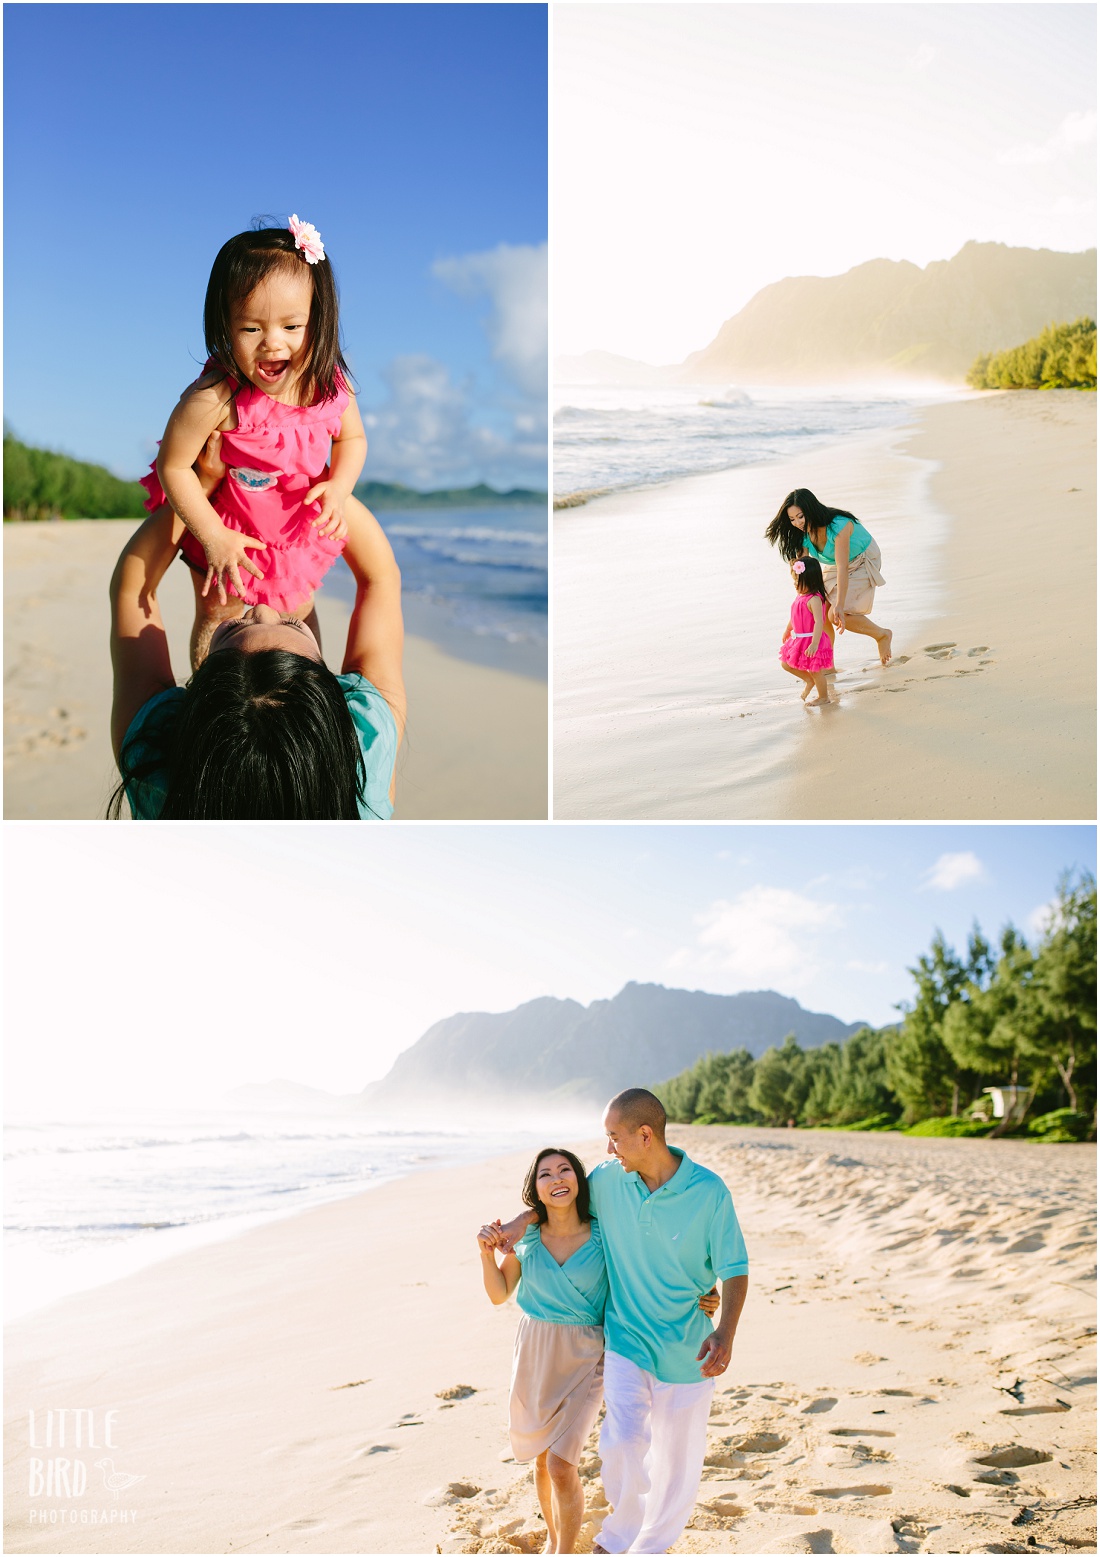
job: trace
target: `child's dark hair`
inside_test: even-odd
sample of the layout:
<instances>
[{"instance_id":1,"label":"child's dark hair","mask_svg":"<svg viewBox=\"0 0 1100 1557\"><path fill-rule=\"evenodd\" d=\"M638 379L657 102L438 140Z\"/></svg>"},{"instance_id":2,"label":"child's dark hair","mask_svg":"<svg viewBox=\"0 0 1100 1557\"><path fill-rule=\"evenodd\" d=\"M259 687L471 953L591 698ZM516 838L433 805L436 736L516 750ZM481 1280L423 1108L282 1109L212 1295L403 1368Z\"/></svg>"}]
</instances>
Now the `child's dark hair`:
<instances>
[{"instance_id":1,"label":"child's dark hair","mask_svg":"<svg viewBox=\"0 0 1100 1557\"><path fill-rule=\"evenodd\" d=\"M286 228L262 227L238 234L224 244L215 259L208 283L204 307L204 328L207 352L225 375L243 383L246 377L235 359L232 342L231 307L244 301L273 270L280 269L309 276L313 286L309 325L310 352L301 384L302 404L334 400L341 386L341 377L350 384L350 375L340 347L338 294L332 266L327 258L310 265L296 246L294 235Z\"/></svg>"},{"instance_id":2,"label":"child's dark hair","mask_svg":"<svg viewBox=\"0 0 1100 1557\"><path fill-rule=\"evenodd\" d=\"M337 677L326 666L301 654L279 649L248 653L228 648L209 655L192 676L182 699L168 699L146 719L133 741L124 743L120 758L122 782L111 799L108 815L118 819L126 786L155 779L168 789L160 819L219 820L359 819L358 799L365 791L365 766L356 731Z\"/></svg>"},{"instance_id":3,"label":"child's dark hair","mask_svg":"<svg viewBox=\"0 0 1100 1557\"><path fill-rule=\"evenodd\" d=\"M548 1156L561 1156L567 1159L575 1172L578 1184L576 1207L580 1220L587 1222L591 1220L590 1202L587 1175L583 1164L577 1156L568 1149L554 1147L541 1149L535 1157L525 1179L522 1191L522 1202L536 1212L540 1224L548 1220L548 1210L537 1194L537 1176L540 1163Z\"/></svg>"},{"instance_id":4,"label":"child's dark hair","mask_svg":"<svg viewBox=\"0 0 1100 1557\"><path fill-rule=\"evenodd\" d=\"M827 605L828 599L820 564L816 559L809 557L801 558L802 570L795 575L795 584L799 594L820 595Z\"/></svg>"},{"instance_id":5,"label":"child's dark hair","mask_svg":"<svg viewBox=\"0 0 1100 1557\"><path fill-rule=\"evenodd\" d=\"M857 522L855 514L822 504L809 489L794 489L784 499L774 519L770 521L764 532L765 537L771 545L778 545L780 553L787 562L795 560L803 550L807 535L812 540L812 532L824 531L833 519L840 518ZM789 519L788 509L793 506L800 509L805 518L806 530L801 532Z\"/></svg>"}]
</instances>

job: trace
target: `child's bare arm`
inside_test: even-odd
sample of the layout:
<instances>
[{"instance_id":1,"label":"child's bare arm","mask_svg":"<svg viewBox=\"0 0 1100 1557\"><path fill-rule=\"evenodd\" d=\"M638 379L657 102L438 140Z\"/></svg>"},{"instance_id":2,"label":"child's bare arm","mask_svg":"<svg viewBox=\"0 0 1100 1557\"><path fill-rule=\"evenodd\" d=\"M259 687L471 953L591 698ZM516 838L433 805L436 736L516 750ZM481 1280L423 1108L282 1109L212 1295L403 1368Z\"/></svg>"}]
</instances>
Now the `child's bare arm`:
<instances>
[{"instance_id":1,"label":"child's bare arm","mask_svg":"<svg viewBox=\"0 0 1100 1557\"><path fill-rule=\"evenodd\" d=\"M400 741L406 719L406 698L402 672L403 628L400 573L391 547L376 518L353 496L344 507L349 531L344 556L356 580L357 592L348 634L342 671L360 673L377 687L395 714Z\"/></svg>"},{"instance_id":2,"label":"child's bare arm","mask_svg":"<svg viewBox=\"0 0 1100 1557\"><path fill-rule=\"evenodd\" d=\"M226 582L232 582L240 598L247 598L240 569L262 579L264 573L248 555L248 549L262 548L263 542L242 535L225 525L206 497L193 467L211 433L223 427L230 401L225 382L215 385L201 384L184 395L171 415L162 441L156 467L164 491L174 511L203 547L209 567L204 595L213 583L222 604L227 603Z\"/></svg>"},{"instance_id":3,"label":"child's bare arm","mask_svg":"<svg viewBox=\"0 0 1100 1557\"><path fill-rule=\"evenodd\" d=\"M809 604L814 622L814 629L809 651L811 658L816 655L824 627L824 615L820 598L815 595L809 597Z\"/></svg>"},{"instance_id":4,"label":"child's bare arm","mask_svg":"<svg viewBox=\"0 0 1100 1557\"><path fill-rule=\"evenodd\" d=\"M363 469L367 452L367 438L354 396L349 396L349 403L343 414L340 432L333 441L329 470L325 478L310 488L304 499L305 503L321 502L321 511L312 522L320 536L340 538L346 534L347 527L344 517L344 508Z\"/></svg>"}]
</instances>

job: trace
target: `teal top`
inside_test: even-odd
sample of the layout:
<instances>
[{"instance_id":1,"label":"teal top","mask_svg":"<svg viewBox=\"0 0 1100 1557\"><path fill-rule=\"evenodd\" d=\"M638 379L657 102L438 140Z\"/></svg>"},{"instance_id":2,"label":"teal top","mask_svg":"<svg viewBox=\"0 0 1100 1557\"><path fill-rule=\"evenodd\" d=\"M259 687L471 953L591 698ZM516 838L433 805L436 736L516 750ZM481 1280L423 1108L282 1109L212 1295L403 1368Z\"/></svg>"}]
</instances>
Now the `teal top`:
<instances>
[{"instance_id":1,"label":"teal top","mask_svg":"<svg viewBox=\"0 0 1100 1557\"><path fill-rule=\"evenodd\" d=\"M688 1159L680 1149L668 1148L681 1164L669 1181L650 1194L640 1176L611 1161L600 1163L588 1176L592 1208L598 1216L605 1240L609 1293L605 1325L606 1348L667 1383L696 1383L703 1379L697 1354L714 1327L697 1302L718 1280L748 1273L748 1257L729 1191L718 1175Z\"/></svg>"},{"instance_id":2,"label":"teal top","mask_svg":"<svg viewBox=\"0 0 1100 1557\"><path fill-rule=\"evenodd\" d=\"M864 552L874 539L859 521L840 517L830 521L827 528L827 539L824 549L820 551L815 547L807 531L804 540L804 545L807 552L821 563L835 566L835 542L837 536L847 523L852 525L849 547L849 559L853 560Z\"/></svg>"},{"instance_id":3,"label":"teal top","mask_svg":"<svg viewBox=\"0 0 1100 1557\"><path fill-rule=\"evenodd\" d=\"M358 805L360 819L390 819L392 812L389 791L398 748L397 727L393 713L380 692L359 673L348 673L337 677L356 731L365 769L365 793ZM129 725L122 745L128 765L144 761L150 749L141 738L141 732L154 711L179 703L187 693L185 688L177 686L158 693L144 703ZM167 796L167 774L160 769L147 776L127 783L126 794L134 820L160 819Z\"/></svg>"},{"instance_id":4,"label":"teal top","mask_svg":"<svg viewBox=\"0 0 1100 1557\"><path fill-rule=\"evenodd\" d=\"M541 1241L541 1224L530 1226L513 1251L523 1267L517 1292L517 1304L530 1318L556 1324L598 1326L603 1324L608 1285L601 1231L594 1219L588 1240L560 1266Z\"/></svg>"}]
</instances>

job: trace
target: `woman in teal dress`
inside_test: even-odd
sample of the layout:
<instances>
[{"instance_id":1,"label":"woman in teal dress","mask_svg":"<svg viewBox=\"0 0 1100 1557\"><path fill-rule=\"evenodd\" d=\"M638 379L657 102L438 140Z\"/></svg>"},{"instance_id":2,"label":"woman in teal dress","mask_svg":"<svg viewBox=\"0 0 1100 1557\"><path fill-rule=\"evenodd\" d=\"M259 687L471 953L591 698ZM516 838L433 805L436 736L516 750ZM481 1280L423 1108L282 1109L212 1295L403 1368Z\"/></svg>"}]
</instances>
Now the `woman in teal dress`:
<instances>
[{"instance_id":1,"label":"woman in teal dress","mask_svg":"<svg viewBox=\"0 0 1100 1557\"><path fill-rule=\"evenodd\" d=\"M820 562L830 605L829 617L835 627L874 638L882 665L890 664L893 633L871 620L875 588L883 584L880 549L868 531L852 513L822 504L809 489L794 489L785 499L764 533L768 542L779 547L781 555L790 563L805 555Z\"/></svg>"},{"instance_id":2,"label":"woman in teal dress","mask_svg":"<svg viewBox=\"0 0 1100 1557\"><path fill-rule=\"evenodd\" d=\"M511 1447L517 1462L535 1461L535 1486L549 1538L546 1552L573 1553L584 1515L584 1495L577 1467L602 1403L604 1309L609 1291L600 1229L590 1210L587 1176L582 1162L567 1148L545 1148L536 1155L522 1188L523 1201L539 1216L513 1250L497 1264L497 1248L502 1235L499 1223L483 1226L478 1236L485 1290L494 1304L504 1304L515 1289L521 1314L514 1347L509 1408ZM719 1301L714 1290L700 1298L700 1307L713 1314Z\"/></svg>"}]
</instances>

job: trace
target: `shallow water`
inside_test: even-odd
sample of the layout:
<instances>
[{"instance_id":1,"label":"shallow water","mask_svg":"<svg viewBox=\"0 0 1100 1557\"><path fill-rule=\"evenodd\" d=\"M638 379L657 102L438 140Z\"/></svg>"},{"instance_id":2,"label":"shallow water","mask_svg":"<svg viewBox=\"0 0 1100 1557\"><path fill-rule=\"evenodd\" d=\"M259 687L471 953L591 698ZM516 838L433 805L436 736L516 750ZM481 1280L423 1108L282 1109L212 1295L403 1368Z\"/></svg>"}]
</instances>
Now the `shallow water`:
<instances>
[{"instance_id":1,"label":"shallow water","mask_svg":"<svg viewBox=\"0 0 1100 1557\"><path fill-rule=\"evenodd\" d=\"M849 440L789 462L689 478L559 511L555 520L555 817L566 818L738 819L788 816L784 786L802 760L812 720L842 718L845 696L904 675L904 662L882 671L873 640L850 633L837 636L837 705L814 711L801 704L798 684L778 667L778 648L794 592L786 566L761 536L787 490L803 485L863 518L881 547L886 587L877 592L873 619L893 630L896 657L919 652L942 593L939 559L947 522L929 496L932 462L908 456L898 448L905 436L897 430Z\"/></svg>"}]
</instances>

